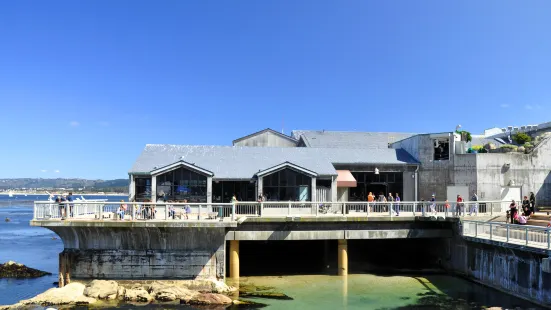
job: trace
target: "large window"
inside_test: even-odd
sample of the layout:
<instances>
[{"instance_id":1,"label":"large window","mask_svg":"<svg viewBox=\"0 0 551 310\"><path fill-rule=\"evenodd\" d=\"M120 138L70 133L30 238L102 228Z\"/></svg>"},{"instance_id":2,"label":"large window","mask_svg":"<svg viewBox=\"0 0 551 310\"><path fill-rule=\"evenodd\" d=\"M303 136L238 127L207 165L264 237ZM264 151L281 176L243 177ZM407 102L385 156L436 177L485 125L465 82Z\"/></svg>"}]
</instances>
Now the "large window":
<instances>
[{"instance_id":1,"label":"large window","mask_svg":"<svg viewBox=\"0 0 551 310\"><path fill-rule=\"evenodd\" d=\"M311 178L305 175L290 169L284 169L264 177L263 180L263 193L268 201L309 201L311 198Z\"/></svg>"},{"instance_id":2,"label":"large window","mask_svg":"<svg viewBox=\"0 0 551 310\"><path fill-rule=\"evenodd\" d=\"M394 197L398 192L402 197L403 191L403 172L380 172L378 175L373 172L351 172L357 182L357 187L349 189L349 201L366 201L369 192L376 196L382 194L386 196L390 193L392 193Z\"/></svg>"},{"instance_id":3,"label":"large window","mask_svg":"<svg viewBox=\"0 0 551 310\"><path fill-rule=\"evenodd\" d=\"M142 201L146 199L151 199L151 178L142 178L136 177L135 180L135 199L138 201Z\"/></svg>"},{"instance_id":4,"label":"large window","mask_svg":"<svg viewBox=\"0 0 551 310\"><path fill-rule=\"evenodd\" d=\"M255 183L251 183L250 181L213 181L212 202L225 203L231 202L231 197L235 194L238 201L256 201L257 197L255 197Z\"/></svg>"},{"instance_id":5,"label":"large window","mask_svg":"<svg viewBox=\"0 0 551 310\"><path fill-rule=\"evenodd\" d=\"M186 199L190 202L207 202L207 177L201 174L182 168L180 168L157 176L157 196L163 196L167 200L182 200Z\"/></svg>"}]
</instances>

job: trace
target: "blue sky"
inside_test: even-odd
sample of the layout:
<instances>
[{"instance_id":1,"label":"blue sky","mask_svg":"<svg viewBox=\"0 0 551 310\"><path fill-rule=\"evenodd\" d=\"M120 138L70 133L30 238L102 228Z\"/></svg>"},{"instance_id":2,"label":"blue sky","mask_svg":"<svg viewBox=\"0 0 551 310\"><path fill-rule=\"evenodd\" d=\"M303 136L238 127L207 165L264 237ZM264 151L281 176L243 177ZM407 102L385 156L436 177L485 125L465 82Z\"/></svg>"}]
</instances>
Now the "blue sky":
<instances>
[{"instance_id":1,"label":"blue sky","mask_svg":"<svg viewBox=\"0 0 551 310\"><path fill-rule=\"evenodd\" d=\"M45 177L123 178L146 143L203 144L230 144L233 139L269 127L279 130L307 129L422 132L452 131L458 123L475 134L493 126L532 124L550 121L551 79L550 1L544 1L262 1L9 1L0 1L0 126L2 149L0 153L0 177Z\"/></svg>"}]
</instances>

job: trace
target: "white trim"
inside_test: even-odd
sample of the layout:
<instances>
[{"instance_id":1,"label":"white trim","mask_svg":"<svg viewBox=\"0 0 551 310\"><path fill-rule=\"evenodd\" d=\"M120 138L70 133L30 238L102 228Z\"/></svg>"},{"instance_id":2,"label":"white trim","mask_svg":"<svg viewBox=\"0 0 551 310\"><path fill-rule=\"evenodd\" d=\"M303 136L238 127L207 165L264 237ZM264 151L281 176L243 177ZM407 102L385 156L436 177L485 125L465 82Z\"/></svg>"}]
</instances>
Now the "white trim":
<instances>
[{"instance_id":1,"label":"white trim","mask_svg":"<svg viewBox=\"0 0 551 310\"><path fill-rule=\"evenodd\" d=\"M208 176L212 176L214 175L212 172L202 168L196 166L192 164L188 163L184 161L178 161L178 162L159 168L155 169L151 171L151 176L155 176L160 174L164 172L166 172L177 169L177 168L184 167L191 169L189 170L194 170L200 173L204 174Z\"/></svg>"},{"instance_id":2,"label":"white trim","mask_svg":"<svg viewBox=\"0 0 551 310\"><path fill-rule=\"evenodd\" d=\"M256 175L260 177L266 175L277 172L278 171L287 168L291 168L313 177L317 177L317 173L316 173L289 162L285 162L275 166L258 172Z\"/></svg>"}]
</instances>

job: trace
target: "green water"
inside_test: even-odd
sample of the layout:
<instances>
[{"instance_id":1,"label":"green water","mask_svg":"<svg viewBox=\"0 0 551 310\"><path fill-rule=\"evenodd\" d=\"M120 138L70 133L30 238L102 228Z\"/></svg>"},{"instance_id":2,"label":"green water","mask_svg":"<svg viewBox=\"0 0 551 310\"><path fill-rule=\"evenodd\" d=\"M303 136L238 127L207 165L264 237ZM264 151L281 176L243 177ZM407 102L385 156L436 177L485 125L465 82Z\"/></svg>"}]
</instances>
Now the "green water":
<instances>
[{"instance_id":1,"label":"green water","mask_svg":"<svg viewBox=\"0 0 551 310\"><path fill-rule=\"evenodd\" d=\"M365 274L358 274L345 277L318 275L307 276L259 277L249 277L241 278L239 284L250 289L253 285L264 290L268 287L273 287L270 291L282 292L294 300L278 300L259 298L246 299L269 305L263 309L305 309L315 309L319 310L330 309L476 309L491 307L530 309L539 309L539 307L520 299L459 278L444 275L416 276L380 276Z\"/></svg>"}]
</instances>

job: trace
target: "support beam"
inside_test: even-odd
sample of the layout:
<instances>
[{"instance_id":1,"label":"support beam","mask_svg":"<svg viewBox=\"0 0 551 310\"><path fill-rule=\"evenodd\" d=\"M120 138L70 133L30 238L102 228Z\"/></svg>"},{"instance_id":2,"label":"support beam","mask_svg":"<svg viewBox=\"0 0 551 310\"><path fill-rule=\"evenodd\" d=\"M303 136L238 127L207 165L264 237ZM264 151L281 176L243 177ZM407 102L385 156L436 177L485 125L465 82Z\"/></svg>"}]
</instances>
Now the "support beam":
<instances>
[{"instance_id":1,"label":"support beam","mask_svg":"<svg viewBox=\"0 0 551 310\"><path fill-rule=\"evenodd\" d=\"M212 203L212 177L207 177L207 203Z\"/></svg>"},{"instance_id":2,"label":"support beam","mask_svg":"<svg viewBox=\"0 0 551 310\"><path fill-rule=\"evenodd\" d=\"M129 175L130 180L129 185L129 202L130 200L135 198L135 179L134 175Z\"/></svg>"},{"instance_id":3,"label":"support beam","mask_svg":"<svg viewBox=\"0 0 551 310\"><path fill-rule=\"evenodd\" d=\"M237 240L230 240L230 278L233 279L239 279L239 241Z\"/></svg>"},{"instance_id":4,"label":"support beam","mask_svg":"<svg viewBox=\"0 0 551 310\"><path fill-rule=\"evenodd\" d=\"M262 196L263 196L263 176L259 176L258 178L257 185L257 197Z\"/></svg>"},{"instance_id":5,"label":"support beam","mask_svg":"<svg viewBox=\"0 0 551 310\"><path fill-rule=\"evenodd\" d=\"M337 176L333 176L332 178L331 191L331 202L337 202L338 199L337 194Z\"/></svg>"},{"instance_id":6,"label":"support beam","mask_svg":"<svg viewBox=\"0 0 551 310\"><path fill-rule=\"evenodd\" d=\"M317 190L316 179L317 178L313 177L311 179L311 200L312 202L316 202L318 201L317 196Z\"/></svg>"},{"instance_id":7,"label":"support beam","mask_svg":"<svg viewBox=\"0 0 551 310\"><path fill-rule=\"evenodd\" d=\"M348 275L348 265L347 244L347 240L345 239L340 239L342 240L338 240L338 275L340 276L344 276Z\"/></svg>"},{"instance_id":8,"label":"support beam","mask_svg":"<svg viewBox=\"0 0 551 310\"><path fill-rule=\"evenodd\" d=\"M152 202L156 202L157 200L157 187L156 176L152 176L151 185L151 200Z\"/></svg>"}]
</instances>

